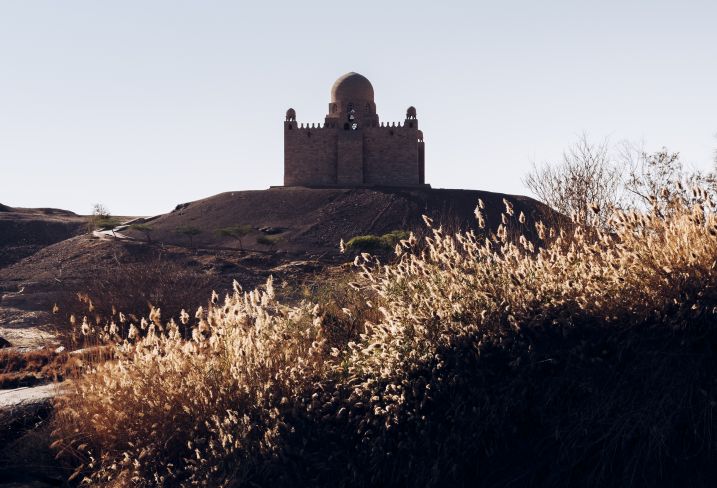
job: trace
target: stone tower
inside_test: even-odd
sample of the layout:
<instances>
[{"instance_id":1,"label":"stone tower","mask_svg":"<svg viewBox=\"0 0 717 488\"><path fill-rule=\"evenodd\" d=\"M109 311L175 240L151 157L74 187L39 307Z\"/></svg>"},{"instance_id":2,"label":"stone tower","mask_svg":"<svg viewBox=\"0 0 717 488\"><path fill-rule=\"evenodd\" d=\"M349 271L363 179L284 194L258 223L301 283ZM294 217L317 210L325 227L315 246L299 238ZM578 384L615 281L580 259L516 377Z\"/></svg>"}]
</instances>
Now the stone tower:
<instances>
[{"instance_id":1,"label":"stone tower","mask_svg":"<svg viewBox=\"0 0 717 488\"><path fill-rule=\"evenodd\" d=\"M377 114L373 87L367 78L353 71L338 78L332 87L328 111L323 124L297 124L296 113L291 107L287 112L284 127L284 186L319 186L338 187L371 186L407 187L425 186L423 134L418 128L415 108L409 107L404 121L390 124L381 123Z\"/></svg>"}]
</instances>

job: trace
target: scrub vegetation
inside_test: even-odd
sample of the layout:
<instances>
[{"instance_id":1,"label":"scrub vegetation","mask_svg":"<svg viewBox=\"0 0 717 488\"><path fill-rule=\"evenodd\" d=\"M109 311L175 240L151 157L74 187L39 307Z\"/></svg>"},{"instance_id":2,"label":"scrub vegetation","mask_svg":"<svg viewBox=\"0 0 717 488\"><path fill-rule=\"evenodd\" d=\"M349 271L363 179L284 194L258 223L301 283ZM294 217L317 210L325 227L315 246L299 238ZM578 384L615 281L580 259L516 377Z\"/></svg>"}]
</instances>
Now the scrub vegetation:
<instances>
[{"instance_id":1,"label":"scrub vegetation","mask_svg":"<svg viewBox=\"0 0 717 488\"><path fill-rule=\"evenodd\" d=\"M410 234L394 242L394 258L384 263L367 253L357 255L352 270L300 301L279 299L272 278L256 290L244 291L237 282L223 300L214 292L205 306L180 312L176 319L164 320L162 310L153 307L147 318L134 320L113 309L103 322L76 321L81 333L113 348L113 359L92 365L56 402L54 445L60 457L75 467L75 479L106 486L681 486L712 486L715 474L717 385L713 374L717 365L717 207L708 187L672 180L632 210L614 209L598 228L575 224L561 228L538 221L532 241L519 233L526 220L507 200L497 230L446 232L426 217L426 236ZM475 213L478 223L487 221L481 201ZM602 218L602 208L592 203L590 210Z\"/></svg>"}]
</instances>

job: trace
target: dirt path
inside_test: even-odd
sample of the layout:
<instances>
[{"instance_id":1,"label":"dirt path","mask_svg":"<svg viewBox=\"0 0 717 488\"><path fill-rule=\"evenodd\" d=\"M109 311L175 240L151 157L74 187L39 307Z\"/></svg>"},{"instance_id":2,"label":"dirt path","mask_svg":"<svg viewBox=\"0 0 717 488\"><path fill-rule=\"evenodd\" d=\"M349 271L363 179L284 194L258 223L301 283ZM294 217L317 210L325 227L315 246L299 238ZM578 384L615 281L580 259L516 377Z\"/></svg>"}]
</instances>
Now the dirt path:
<instances>
[{"instance_id":1,"label":"dirt path","mask_svg":"<svg viewBox=\"0 0 717 488\"><path fill-rule=\"evenodd\" d=\"M32 387L24 387L6 390L0 390L0 411L12 410L29 403L39 403L51 399L59 393L61 385L52 383L44 385Z\"/></svg>"},{"instance_id":2,"label":"dirt path","mask_svg":"<svg viewBox=\"0 0 717 488\"><path fill-rule=\"evenodd\" d=\"M30 349L42 347L53 344L57 342L57 337L55 333L50 330L48 326L43 326L42 323L47 323L47 312L22 310L17 308L0 306L0 336L9 342L14 347L21 349Z\"/></svg>"},{"instance_id":3,"label":"dirt path","mask_svg":"<svg viewBox=\"0 0 717 488\"><path fill-rule=\"evenodd\" d=\"M134 237L128 236L118 231L108 230L94 230L91 234L95 237L106 239L122 239L126 240L127 239L136 240ZM122 228L126 228L126 226L121 226Z\"/></svg>"}]
</instances>

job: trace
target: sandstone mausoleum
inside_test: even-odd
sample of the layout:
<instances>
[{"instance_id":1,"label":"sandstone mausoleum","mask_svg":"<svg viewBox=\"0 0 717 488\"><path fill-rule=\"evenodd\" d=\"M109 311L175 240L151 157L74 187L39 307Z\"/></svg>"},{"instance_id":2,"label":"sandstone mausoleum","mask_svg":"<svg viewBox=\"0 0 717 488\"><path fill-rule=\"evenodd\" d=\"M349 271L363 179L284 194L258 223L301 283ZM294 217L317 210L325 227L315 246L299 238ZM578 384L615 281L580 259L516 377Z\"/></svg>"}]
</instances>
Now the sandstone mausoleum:
<instances>
[{"instance_id":1,"label":"sandstone mausoleum","mask_svg":"<svg viewBox=\"0 0 717 488\"><path fill-rule=\"evenodd\" d=\"M404 122L384 123L379 121L374 100L374 90L368 79L357 73L352 72L339 77L332 87L328 113L323 124L298 124L294 108L287 110L284 125L284 186L337 187L370 186L407 187L425 186L423 133L419 130L415 107L409 107Z\"/></svg>"}]
</instances>

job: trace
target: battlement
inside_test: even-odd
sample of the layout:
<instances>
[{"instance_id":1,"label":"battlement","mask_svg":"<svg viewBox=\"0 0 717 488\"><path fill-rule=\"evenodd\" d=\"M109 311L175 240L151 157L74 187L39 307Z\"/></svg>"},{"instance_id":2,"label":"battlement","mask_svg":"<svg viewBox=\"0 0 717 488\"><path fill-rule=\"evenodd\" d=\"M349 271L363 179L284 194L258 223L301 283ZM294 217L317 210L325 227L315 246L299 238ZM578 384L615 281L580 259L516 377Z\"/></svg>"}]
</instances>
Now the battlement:
<instances>
[{"instance_id":1,"label":"battlement","mask_svg":"<svg viewBox=\"0 0 717 488\"><path fill-rule=\"evenodd\" d=\"M338 123L334 121L314 123L301 123L294 121L286 121L285 126L287 130L297 130L301 131L312 130L337 129L340 128ZM407 119L403 122L383 122L367 125L361 125L356 129L382 128L386 129L403 128L418 129L418 123L417 119Z\"/></svg>"},{"instance_id":2,"label":"battlement","mask_svg":"<svg viewBox=\"0 0 717 488\"><path fill-rule=\"evenodd\" d=\"M286 128L289 130L298 130L302 131L311 130L336 129L337 127L335 123L306 123L300 123L293 121L295 122L286 122Z\"/></svg>"}]
</instances>

